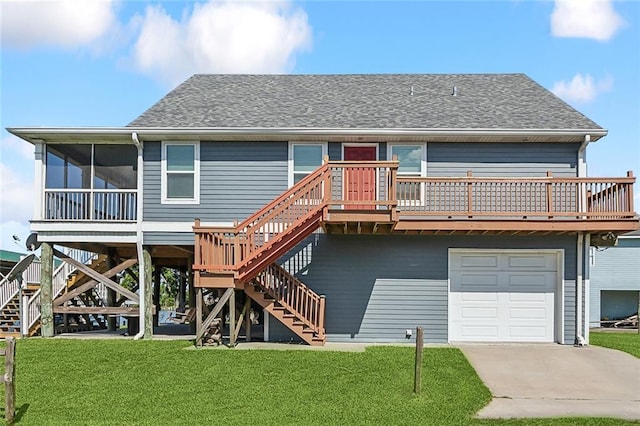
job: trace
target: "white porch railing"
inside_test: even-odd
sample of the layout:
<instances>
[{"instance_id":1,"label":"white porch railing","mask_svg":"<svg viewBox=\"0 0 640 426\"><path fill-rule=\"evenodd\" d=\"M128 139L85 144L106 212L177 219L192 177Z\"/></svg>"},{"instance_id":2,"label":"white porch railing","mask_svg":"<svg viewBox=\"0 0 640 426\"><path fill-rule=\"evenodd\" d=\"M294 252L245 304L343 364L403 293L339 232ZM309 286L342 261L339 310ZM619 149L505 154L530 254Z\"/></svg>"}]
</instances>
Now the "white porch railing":
<instances>
[{"instance_id":1,"label":"white porch railing","mask_svg":"<svg viewBox=\"0 0 640 426\"><path fill-rule=\"evenodd\" d=\"M0 310L4 309L7 304L16 296L20 289L20 283L17 279L9 282L5 276L0 282ZM40 262L33 261L22 274L23 281L29 284L40 283Z\"/></svg>"},{"instance_id":2,"label":"white porch railing","mask_svg":"<svg viewBox=\"0 0 640 426\"><path fill-rule=\"evenodd\" d=\"M67 221L105 221L132 222L136 220L137 204L137 189L125 190L119 189L115 190L109 189L100 190L80 189L44 189L44 220Z\"/></svg>"}]
</instances>

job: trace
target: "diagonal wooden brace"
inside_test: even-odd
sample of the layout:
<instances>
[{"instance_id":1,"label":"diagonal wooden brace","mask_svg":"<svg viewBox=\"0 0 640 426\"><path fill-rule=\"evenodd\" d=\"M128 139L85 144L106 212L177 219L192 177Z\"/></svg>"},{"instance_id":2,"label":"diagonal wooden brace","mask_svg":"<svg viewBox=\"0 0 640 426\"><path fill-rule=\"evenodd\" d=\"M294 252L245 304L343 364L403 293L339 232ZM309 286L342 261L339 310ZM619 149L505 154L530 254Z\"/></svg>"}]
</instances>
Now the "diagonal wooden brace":
<instances>
[{"instance_id":1,"label":"diagonal wooden brace","mask_svg":"<svg viewBox=\"0 0 640 426\"><path fill-rule=\"evenodd\" d=\"M94 280L91 280L66 293L55 299L53 303L55 307L56 306L61 305L65 302L72 299L80 294L81 294L98 284L98 281ZM136 263L137 263L137 259L130 259L125 261L119 265L103 273L102 276L106 278L110 278L129 267Z\"/></svg>"},{"instance_id":2,"label":"diagonal wooden brace","mask_svg":"<svg viewBox=\"0 0 640 426\"><path fill-rule=\"evenodd\" d=\"M53 254L57 257L74 266L81 271L98 282L101 283L115 291L120 293L134 302L139 304L139 296L131 291L116 283L82 263L55 249L53 249ZM137 263L137 259L136 261L133 263Z\"/></svg>"},{"instance_id":3,"label":"diagonal wooden brace","mask_svg":"<svg viewBox=\"0 0 640 426\"><path fill-rule=\"evenodd\" d=\"M244 321L245 315L248 317L250 313L250 309L251 301L249 297L246 297L245 303L242 310L237 322L235 329L233 332L234 334L234 341L237 341L240 332L243 325L243 323L248 322Z\"/></svg>"},{"instance_id":4,"label":"diagonal wooden brace","mask_svg":"<svg viewBox=\"0 0 640 426\"><path fill-rule=\"evenodd\" d=\"M206 331L211 325L216 317L221 311L224 306L227 302L235 290L234 288L228 288L204 321L201 326L200 330L197 330L196 339L196 345L200 345L203 336Z\"/></svg>"}]
</instances>

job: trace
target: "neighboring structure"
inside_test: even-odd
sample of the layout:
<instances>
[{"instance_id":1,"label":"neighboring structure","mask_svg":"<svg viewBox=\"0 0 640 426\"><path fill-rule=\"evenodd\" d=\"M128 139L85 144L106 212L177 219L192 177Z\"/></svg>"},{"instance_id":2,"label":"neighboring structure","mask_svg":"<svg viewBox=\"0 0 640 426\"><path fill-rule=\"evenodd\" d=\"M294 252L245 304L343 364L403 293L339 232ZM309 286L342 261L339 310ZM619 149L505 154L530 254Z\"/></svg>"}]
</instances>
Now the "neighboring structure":
<instances>
[{"instance_id":1,"label":"neighboring structure","mask_svg":"<svg viewBox=\"0 0 640 426\"><path fill-rule=\"evenodd\" d=\"M622 234L639 228L633 205L633 174L622 177L586 177L586 147L608 132L522 74L498 75L194 75L124 128L10 128L12 133L35 145L35 205L32 229L42 243L43 266L49 264L55 244L100 253L111 262L99 274L67 258L86 275L125 296L118 304L115 294L101 307L84 306L73 301L92 284L91 280L64 293L43 276L43 288L52 295L42 299L43 335L54 333L46 326L53 314L144 315L139 336L151 337L151 304L157 305L160 266L180 268L192 283L189 300L196 303L197 340L205 340L222 308L228 306L231 344L235 342L252 302L265 308L264 339L279 341L301 339L310 344L338 341L405 342L417 325L424 328L426 341L509 341L573 343L580 334L588 339L585 297L588 293L590 236ZM128 292L109 278L139 263L139 292ZM202 302L204 292L215 291L214 306Z\"/></svg>"},{"instance_id":2,"label":"neighboring structure","mask_svg":"<svg viewBox=\"0 0 640 426\"><path fill-rule=\"evenodd\" d=\"M591 255L590 298L590 311L589 318L591 327L599 327L602 320L605 325L612 326L610 321L629 317L638 312L638 298L640 294L640 230L619 236L616 247L592 247Z\"/></svg>"}]
</instances>

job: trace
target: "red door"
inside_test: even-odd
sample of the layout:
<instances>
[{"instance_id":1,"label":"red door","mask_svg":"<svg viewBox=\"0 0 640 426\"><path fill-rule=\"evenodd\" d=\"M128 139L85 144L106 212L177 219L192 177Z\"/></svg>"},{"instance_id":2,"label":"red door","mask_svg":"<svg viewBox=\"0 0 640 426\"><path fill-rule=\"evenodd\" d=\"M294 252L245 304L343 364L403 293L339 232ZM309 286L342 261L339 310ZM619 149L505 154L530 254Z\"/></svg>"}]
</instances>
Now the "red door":
<instances>
[{"instance_id":1,"label":"red door","mask_svg":"<svg viewBox=\"0 0 640 426\"><path fill-rule=\"evenodd\" d=\"M362 167L349 167L345 176L345 184L346 200L351 201L363 201L376 200L376 167L368 166L363 165ZM349 146L344 148L344 161L376 161L377 146ZM358 204L347 206L347 208L360 209L375 209L375 205Z\"/></svg>"}]
</instances>

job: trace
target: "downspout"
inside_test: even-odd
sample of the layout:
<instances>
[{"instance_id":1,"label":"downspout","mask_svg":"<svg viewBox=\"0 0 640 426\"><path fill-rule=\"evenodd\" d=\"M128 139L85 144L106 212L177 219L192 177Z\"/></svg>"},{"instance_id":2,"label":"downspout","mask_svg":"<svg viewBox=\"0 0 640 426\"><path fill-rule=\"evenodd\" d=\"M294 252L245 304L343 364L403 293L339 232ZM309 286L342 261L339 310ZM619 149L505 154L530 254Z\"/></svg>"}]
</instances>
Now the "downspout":
<instances>
[{"instance_id":1,"label":"downspout","mask_svg":"<svg viewBox=\"0 0 640 426\"><path fill-rule=\"evenodd\" d=\"M584 267L583 263L584 243L584 233L579 231L577 239L577 258L576 291L576 311L575 344L581 346L585 344L585 340L582 334L582 330L583 294L582 288L583 282L583 275Z\"/></svg>"},{"instance_id":2,"label":"downspout","mask_svg":"<svg viewBox=\"0 0 640 426\"><path fill-rule=\"evenodd\" d=\"M581 345L586 343L583 332L583 294L584 255L585 233L578 233L577 248L577 266L576 289L576 331L575 344ZM577 166L577 177L587 177L586 149L591 140L590 135L585 133L584 140L578 149ZM580 205L581 211L586 212L587 205L586 194L586 188L582 187L580 190ZM586 233L586 241L590 241L590 235Z\"/></svg>"},{"instance_id":3,"label":"downspout","mask_svg":"<svg viewBox=\"0 0 640 426\"><path fill-rule=\"evenodd\" d=\"M136 246L138 261L139 299L139 331L132 339L138 340L144 337L144 327L145 299L144 295L146 290L145 281L146 280L145 273L143 250L143 234L142 230L143 208L143 147L141 142L139 141L137 133L132 132L132 140L138 151L137 160L138 173L137 176L137 188L136 223Z\"/></svg>"},{"instance_id":4,"label":"downspout","mask_svg":"<svg viewBox=\"0 0 640 426\"><path fill-rule=\"evenodd\" d=\"M590 321L590 272L591 266L590 255L589 257L591 243L590 240L591 235L588 233L586 233L584 238L584 262L585 266L584 287L584 295L585 299L584 306L584 334L585 344L589 345Z\"/></svg>"}]
</instances>

